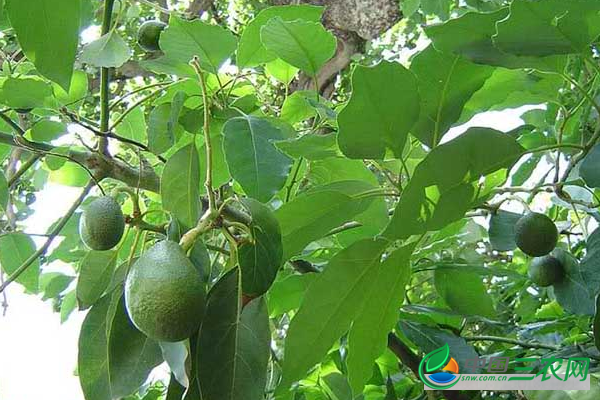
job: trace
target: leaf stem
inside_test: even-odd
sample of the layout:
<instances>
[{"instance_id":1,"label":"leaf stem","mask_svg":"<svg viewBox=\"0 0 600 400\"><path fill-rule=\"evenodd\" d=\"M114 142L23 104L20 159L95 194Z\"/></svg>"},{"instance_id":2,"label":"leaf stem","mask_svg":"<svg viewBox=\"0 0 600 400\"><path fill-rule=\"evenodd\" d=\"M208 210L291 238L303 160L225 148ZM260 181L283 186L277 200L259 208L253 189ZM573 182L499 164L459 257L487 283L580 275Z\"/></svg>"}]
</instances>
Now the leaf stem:
<instances>
[{"instance_id":1,"label":"leaf stem","mask_svg":"<svg viewBox=\"0 0 600 400\"><path fill-rule=\"evenodd\" d=\"M0 286L0 294L4 291L8 285L20 277L40 256L44 255L54 240L60 233L71 217L84 200L90 191L96 184L91 180L84 188L80 195L65 214L48 234L48 238L45 243L28 258L11 274L10 274Z\"/></svg>"},{"instance_id":2,"label":"leaf stem","mask_svg":"<svg viewBox=\"0 0 600 400\"><path fill-rule=\"evenodd\" d=\"M205 186L208 197L208 212L213 213L217 212L215 196L213 189L213 182L212 178L213 170L213 163L212 144L210 134L210 103L204 74L200 66L198 57L194 57L192 64L199 78L201 86L203 102L204 116L204 126L203 130L205 143L206 159L206 175Z\"/></svg>"},{"instance_id":3,"label":"leaf stem","mask_svg":"<svg viewBox=\"0 0 600 400\"><path fill-rule=\"evenodd\" d=\"M296 162L297 163L293 173L291 183L287 186L286 190L286 194L285 201L286 203L290 201L292 192L294 186L297 182L297 178L302 165L304 160L301 156Z\"/></svg>"},{"instance_id":4,"label":"leaf stem","mask_svg":"<svg viewBox=\"0 0 600 400\"><path fill-rule=\"evenodd\" d=\"M110 73L109 68L102 67L100 73L100 129L103 133L109 131L109 127L110 109L109 105L110 91L109 87L110 83ZM116 0L105 0L101 35L105 35L109 33L111 26L112 13L115 1ZM102 154L108 155L108 139L105 137L100 137L99 144L98 142L99 149Z\"/></svg>"}]
</instances>

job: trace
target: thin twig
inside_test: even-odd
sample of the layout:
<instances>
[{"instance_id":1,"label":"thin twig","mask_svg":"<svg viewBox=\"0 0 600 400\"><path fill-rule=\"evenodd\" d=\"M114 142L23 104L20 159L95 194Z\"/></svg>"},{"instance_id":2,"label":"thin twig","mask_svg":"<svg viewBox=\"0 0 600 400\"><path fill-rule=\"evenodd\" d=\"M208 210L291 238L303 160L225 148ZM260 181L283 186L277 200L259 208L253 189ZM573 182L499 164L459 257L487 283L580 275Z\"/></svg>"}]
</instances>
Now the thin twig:
<instances>
[{"instance_id":1,"label":"thin twig","mask_svg":"<svg viewBox=\"0 0 600 400\"><path fill-rule=\"evenodd\" d=\"M49 234L48 238L45 243L28 258L11 274L6 278L5 282L0 285L0 294L4 291L9 284L13 282L33 264L40 256L44 255L54 240L60 233L71 217L87 196L90 190L94 187L95 183L90 181L84 188L80 195L66 213L53 228L48 234Z\"/></svg>"},{"instance_id":2,"label":"thin twig","mask_svg":"<svg viewBox=\"0 0 600 400\"><path fill-rule=\"evenodd\" d=\"M540 343L526 342L520 340L502 337L481 335L482 336L462 336L467 341L488 341L505 343L517 345L524 348L535 349L546 349L556 351L560 349L560 346L549 345Z\"/></svg>"}]
</instances>

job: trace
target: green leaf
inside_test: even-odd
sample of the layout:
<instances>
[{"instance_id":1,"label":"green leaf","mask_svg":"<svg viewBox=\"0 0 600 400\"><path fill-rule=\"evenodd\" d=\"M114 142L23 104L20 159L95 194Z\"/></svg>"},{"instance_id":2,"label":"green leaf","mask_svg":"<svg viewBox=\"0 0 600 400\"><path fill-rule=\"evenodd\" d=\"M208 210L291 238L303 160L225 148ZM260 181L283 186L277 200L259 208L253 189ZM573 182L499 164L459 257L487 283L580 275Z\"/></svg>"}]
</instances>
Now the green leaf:
<instances>
[{"instance_id":1,"label":"green leaf","mask_svg":"<svg viewBox=\"0 0 600 400\"><path fill-rule=\"evenodd\" d=\"M299 70L295 67L291 65L280 59L276 59L266 64L265 71L271 76L276 79L280 82L288 86L295 77Z\"/></svg>"},{"instance_id":2,"label":"green leaf","mask_svg":"<svg viewBox=\"0 0 600 400\"><path fill-rule=\"evenodd\" d=\"M310 98L315 99L317 96L314 91L303 90L299 90L286 97L283 104L280 117L282 120L292 124L298 123L317 115L317 111L308 100Z\"/></svg>"},{"instance_id":3,"label":"green leaf","mask_svg":"<svg viewBox=\"0 0 600 400\"><path fill-rule=\"evenodd\" d=\"M386 350L388 333L392 330L398 318L398 311L404 300L405 287L409 281L411 273L410 258L414 249L415 242L393 252L383 261L375 272L376 277L370 292L366 293L365 303L355 318L348 337L348 356L347 361L348 379L354 393L360 393L372 374L374 362Z\"/></svg>"},{"instance_id":4,"label":"green leaf","mask_svg":"<svg viewBox=\"0 0 600 400\"><path fill-rule=\"evenodd\" d=\"M286 338L282 380L279 390L287 390L292 383L304 377L308 370L322 359L333 344L337 340L349 329L352 322L361 309L366 297L375 280L380 263L380 258L387 244L387 241L367 239L356 243L336 254L330 261L324 270L308 288L300 308L292 320Z\"/></svg>"},{"instance_id":5,"label":"green leaf","mask_svg":"<svg viewBox=\"0 0 600 400\"><path fill-rule=\"evenodd\" d=\"M36 248L32 239L27 235L22 233L14 232L0 236L0 265L3 271L8 275L13 273L35 252ZM37 293L38 289L38 283L40 264L37 258L15 281L24 286L27 291L33 293Z\"/></svg>"},{"instance_id":6,"label":"green leaf","mask_svg":"<svg viewBox=\"0 0 600 400\"><path fill-rule=\"evenodd\" d=\"M596 347L596 348L600 350L600 296L596 296L595 309L595 313L593 321L593 329L594 343Z\"/></svg>"},{"instance_id":7,"label":"green leaf","mask_svg":"<svg viewBox=\"0 0 600 400\"><path fill-rule=\"evenodd\" d=\"M197 75L192 66L188 63L175 60L165 56L162 56L154 59L144 60L140 61L140 65L145 69L158 74L175 75L181 78L186 78L197 79Z\"/></svg>"},{"instance_id":8,"label":"green leaf","mask_svg":"<svg viewBox=\"0 0 600 400\"><path fill-rule=\"evenodd\" d=\"M459 55L477 63L510 68L534 68L545 71L561 72L564 67L566 60L563 56L533 57L521 57L503 52L494 46L492 38L496 33L496 23L506 18L509 13L508 8L503 8L491 13L468 13L442 24L430 26L425 30L427 35L433 42L436 49L442 52Z\"/></svg>"},{"instance_id":9,"label":"green leaf","mask_svg":"<svg viewBox=\"0 0 600 400\"><path fill-rule=\"evenodd\" d=\"M384 159L387 148L391 149L397 158L401 158L409 130L419 118L420 102L419 89L414 75L398 63L383 61L375 67L367 67L357 66L352 75L352 96L345 108L341 111L338 117L339 132L338 141L341 150L348 158L363 159Z\"/></svg>"},{"instance_id":10,"label":"green leaf","mask_svg":"<svg viewBox=\"0 0 600 400\"><path fill-rule=\"evenodd\" d=\"M0 212L5 213L8 205L9 195L9 189L7 180L3 172L1 170L0 173Z\"/></svg>"},{"instance_id":11,"label":"green leaf","mask_svg":"<svg viewBox=\"0 0 600 400\"><path fill-rule=\"evenodd\" d=\"M199 217L200 209L199 195L200 177L200 170L198 153L194 143L191 143L178 150L166 163L161 180L161 196L164 209L171 212L183 226L191 227L195 226Z\"/></svg>"},{"instance_id":12,"label":"green leaf","mask_svg":"<svg viewBox=\"0 0 600 400\"><path fill-rule=\"evenodd\" d=\"M60 319L61 323L66 322L71 313L74 311L77 305L76 294L74 290L65 295L61 303L60 312Z\"/></svg>"},{"instance_id":13,"label":"green leaf","mask_svg":"<svg viewBox=\"0 0 600 400\"><path fill-rule=\"evenodd\" d=\"M177 380L183 387L189 387L188 367L186 361L188 361L188 355L189 351L186 342L159 342L159 345L162 351L163 357L165 361L168 365L171 372L171 378Z\"/></svg>"},{"instance_id":14,"label":"green leaf","mask_svg":"<svg viewBox=\"0 0 600 400\"><path fill-rule=\"evenodd\" d=\"M117 68L121 66L131 58L132 51L127 44L116 30L112 30L98 39L85 45L82 50L80 58L81 62L97 67L112 68Z\"/></svg>"},{"instance_id":15,"label":"green leaf","mask_svg":"<svg viewBox=\"0 0 600 400\"><path fill-rule=\"evenodd\" d=\"M197 377L202 398L206 400L263 400L266 382L268 361L270 354L270 342L271 338L266 304L263 298L258 298L249 303L242 309L239 269L235 268L222 277L210 291L205 314L199 331L197 350Z\"/></svg>"},{"instance_id":16,"label":"green leaf","mask_svg":"<svg viewBox=\"0 0 600 400\"><path fill-rule=\"evenodd\" d=\"M408 18L414 14L419 8L421 4L421 0L404 0L401 4L402 9L402 13L404 17Z\"/></svg>"},{"instance_id":17,"label":"green leaf","mask_svg":"<svg viewBox=\"0 0 600 400\"><path fill-rule=\"evenodd\" d=\"M318 274L312 273L308 273L300 275L291 275L275 282L268 292L268 299L269 313L271 317L276 317L299 307L306 291L311 283L315 280Z\"/></svg>"},{"instance_id":18,"label":"green leaf","mask_svg":"<svg viewBox=\"0 0 600 400\"><path fill-rule=\"evenodd\" d=\"M468 121L477 114L486 111L503 110L509 108L517 108L524 105L544 103L556 101L557 95L563 83L562 79L559 75L538 73L534 71L516 70L510 70L502 68L497 68L480 89L474 93L464 107L458 123L463 123Z\"/></svg>"},{"instance_id":19,"label":"green leaf","mask_svg":"<svg viewBox=\"0 0 600 400\"><path fill-rule=\"evenodd\" d=\"M82 71L74 71L71 80L70 86L68 91L65 91L60 85L53 83L52 86L54 94L54 99L57 103L55 108L59 108L61 106L66 106L72 109L79 105L84 98L88 95L88 77L86 73Z\"/></svg>"},{"instance_id":20,"label":"green leaf","mask_svg":"<svg viewBox=\"0 0 600 400\"><path fill-rule=\"evenodd\" d=\"M585 315L594 315L595 309L595 298L598 293L598 289L600 286L600 279L598 258L600 249L600 232L598 229L590 235L586 244L587 252L586 256L580 262L571 254L559 248L555 249L551 254L560 260L564 267L565 271L565 276L563 280L554 284L553 288L556 299L561 306L567 311L574 314Z\"/></svg>"},{"instance_id":21,"label":"green leaf","mask_svg":"<svg viewBox=\"0 0 600 400\"><path fill-rule=\"evenodd\" d=\"M315 188L302 194L278 209L275 214L280 223L283 238L284 254L283 260L287 260L300 252L312 241L322 238L333 229L353 220L355 216L366 210L374 198L355 198L356 195L373 189L373 185L360 181L342 181Z\"/></svg>"},{"instance_id":22,"label":"green leaf","mask_svg":"<svg viewBox=\"0 0 600 400\"><path fill-rule=\"evenodd\" d=\"M259 296L266 292L273 282L282 263L283 249L281 233L278 221L271 210L266 206L255 200L248 198L241 201L253 220L249 226L252 234L252 242L243 243L238 249L238 261L242 276L242 289L244 294L253 297Z\"/></svg>"},{"instance_id":23,"label":"green leaf","mask_svg":"<svg viewBox=\"0 0 600 400\"><path fill-rule=\"evenodd\" d=\"M449 346L450 356L454 358L459 365L459 370L468 370L466 367L466 360L480 357L472 346L467 343L462 337L459 337L448 331L441 329L428 326L421 323L405 320L399 322L399 327L406 336L421 349L422 352L426 354L444 346ZM432 363L432 366L436 365Z\"/></svg>"},{"instance_id":24,"label":"green leaf","mask_svg":"<svg viewBox=\"0 0 600 400\"><path fill-rule=\"evenodd\" d=\"M516 249L516 245L514 231L514 226L518 220L524 215L521 214L500 210L490 216L489 231L489 238L493 249L497 251L511 251Z\"/></svg>"},{"instance_id":25,"label":"green leaf","mask_svg":"<svg viewBox=\"0 0 600 400\"><path fill-rule=\"evenodd\" d=\"M148 141L150 150L156 154L160 154L165 152L171 148L175 142L175 132L186 95L182 92L177 92L173 98L171 103L160 104L151 111L148 123Z\"/></svg>"},{"instance_id":26,"label":"green leaf","mask_svg":"<svg viewBox=\"0 0 600 400\"><path fill-rule=\"evenodd\" d=\"M77 48L79 36L81 5L81 0L32 0L28 1L16 0L6 0L5 7L12 26L15 31L20 45L27 58L35 64L37 70L43 75L61 85L65 90L69 90Z\"/></svg>"},{"instance_id":27,"label":"green leaf","mask_svg":"<svg viewBox=\"0 0 600 400\"><path fill-rule=\"evenodd\" d=\"M212 73L217 73L220 67L234 52L237 44L237 39L229 30L217 25L211 25L198 19L186 21L172 15L168 27L162 33L160 37L160 46L167 58L186 64L190 62L194 57L198 57L201 68Z\"/></svg>"},{"instance_id":28,"label":"green leaf","mask_svg":"<svg viewBox=\"0 0 600 400\"><path fill-rule=\"evenodd\" d=\"M291 6L269 7L261 11L245 28L240 39L237 51L237 65L241 67L251 67L274 60L277 56L269 51L263 46L260 36L262 27L274 17L278 17L285 21L303 20L310 22L319 22L324 8L307 5L289 5Z\"/></svg>"},{"instance_id":29,"label":"green leaf","mask_svg":"<svg viewBox=\"0 0 600 400\"><path fill-rule=\"evenodd\" d=\"M471 128L461 136L433 149L417 167L397 206L392 219L384 235L390 238L406 238L412 235L440 229L451 223L462 218L468 209L478 202L483 193L477 189L479 178L497 171L507 169L515 163L524 150L512 137L489 128Z\"/></svg>"},{"instance_id":30,"label":"green leaf","mask_svg":"<svg viewBox=\"0 0 600 400\"><path fill-rule=\"evenodd\" d=\"M51 85L38 78L30 77L14 78L10 77L4 81L0 91L0 102L14 109L30 109L43 106L46 98L50 97L52 93Z\"/></svg>"},{"instance_id":31,"label":"green leaf","mask_svg":"<svg viewBox=\"0 0 600 400\"><path fill-rule=\"evenodd\" d=\"M102 295L110 283L117 261L117 252L113 250L109 251L89 251L82 260L79 266L79 275L76 290L78 303L81 310L86 309L93 305Z\"/></svg>"},{"instance_id":32,"label":"green leaf","mask_svg":"<svg viewBox=\"0 0 600 400\"><path fill-rule=\"evenodd\" d=\"M321 380L322 384L321 385L331 400L348 400L353 398L352 390L350 387L346 376L338 372L334 372L322 377Z\"/></svg>"},{"instance_id":33,"label":"green leaf","mask_svg":"<svg viewBox=\"0 0 600 400\"><path fill-rule=\"evenodd\" d=\"M114 316L111 322L108 340L108 357L109 363L108 368L112 398L119 398L127 396L137 391L140 386L145 382L152 369L163 362L161 350L157 342L149 338L135 328L126 311L124 295L123 297L120 292L114 295L120 297Z\"/></svg>"},{"instance_id":34,"label":"green leaf","mask_svg":"<svg viewBox=\"0 0 600 400\"><path fill-rule=\"evenodd\" d=\"M275 142L276 147L293 158L305 158L309 160L321 160L327 158L340 156L341 154L338 149L337 144L337 134L331 134L322 135L314 134L306 134L297 138L289 139Z\"/></svg>"},{"instance_id":35,"label":"green leaf","mask_svg":"<svg viewBox=\"0 0 600 400\"><path fill-rule=\"evenodd\" d=\"M583 160L580 165L579 172L581 177L589 187L594 188L600 188L600 145L595 145L591 150L586 156Z\"/></svg>"},{"instance_id":36,"label":"green leaf","mask_svg":"<svg viewBox=\"0 0 600 400\"><path fill-rule=\"evenodd\" d=\"M120 136L146 144L148 140L147 127L143 109L140 107L136 107L128 114L125 117L116 128L116 131Z\"/></svg>"},{"instance_id":37,"label":"green leaf","mask_svg":"<svg viewBox=\"0 0 600 400\"><path fill-rule=\"evenodd\" d=\"M286 62L296 67L312 76L316 76L320 69L335 53L337 43L335 37L329 32L319 23L297 20L288 22L279 17L271 18L261 29L261 40L264 46Z\"/></svg>"},{"instance_id":38,"label":"green leaf","mask_svg":"<svg viewBox=\"0 0 600 400\"><path fill-rule=\"evenodd\" d=\"M49 142L67 133L67 129L66 125L60 122L49 120L43 120L34 124L31 130L31 140L39 142Z\"/></svg>"},{"instance_id":39,"label":"green leaf","mask_svg":"<svg viewBox=\"0 0 600 400\"><path fill-rule=\"evenodd\" d=\"M419 119L410 132L429 147L435 147L453 124L459 119L465 104L473 94L480 89L493 72L492 68L471 63L457 56L441 53L435 50L432 45L416 55L412 61L410 69L417 77L421 101L421 109ZM409 95L403 92L403 96Z\"/></svg>"},{"instance_id":40,"label":"green leaf","mask_svg":"<svg viewBox=\"0 0 600 400\"><path fill-rule=\"evenodd\" d=\"M61 273L55 272L49 272L41 275L39 279L40 292L44 293L42 300L46 300L59 297L62 292L67 289L67 288L74 279L74 277L66 275Z\"/></svg>"},{"instance_id":41,"label":"green leaf","mask_svg":"<svg viewBox=\"0 0 600 400\"><path fill-rule=\"evenodd\" d=\"M548 0L541 2L533 2L525 0L516 0L511 3L509 17L497 23L497 34L493 37L495 46L504 52L522 56L544 56L562 54L569 54L588 51L587 47L600 35L600 4L592 0L573 1L555 0Z\"/></svg>"},{"instance_id":42,"label":"green leaf","mask_svg":"<svg viewBox=\"0 0 600 400\"><path fill-rule=\"evenodd\" d=\"M437 268L434 273L434 281L436 290L447 305L453 310L463 315L477 315L489 318L493 318L496 314L494 309L492 300L488 294L479 274L471 271L458 269L449 269Z\"/></svg>"},{"instance_id":43,"label":"green leaf","mask_svg":"<svg viewBox=\"0 0 600 400\"><path fill-rule=\"evenodd\" d=\"M112 396L110 384L108 356L108 340L107 333L112 315L109 311L112 302L111 300L112 296L108 295L100 299L90 310L87 314L82 324L78 344L78 364L77 369L82 390L86 400L112 400Z\"/></svg>"},{"instance_id":44,"label":"green leaf","mask_svg":"<svg viewBox=\"0 0 600 400\"><path fill-rule=\"evenodd\" d=\"M242 187L248 196L267 203L284 185L292 165L292 160L276 148L272 141L285 139L281 130L266 119L252 116L231 118L223 127L223 147L226 161L232 176Z\"/></svg>"}]
</instances>

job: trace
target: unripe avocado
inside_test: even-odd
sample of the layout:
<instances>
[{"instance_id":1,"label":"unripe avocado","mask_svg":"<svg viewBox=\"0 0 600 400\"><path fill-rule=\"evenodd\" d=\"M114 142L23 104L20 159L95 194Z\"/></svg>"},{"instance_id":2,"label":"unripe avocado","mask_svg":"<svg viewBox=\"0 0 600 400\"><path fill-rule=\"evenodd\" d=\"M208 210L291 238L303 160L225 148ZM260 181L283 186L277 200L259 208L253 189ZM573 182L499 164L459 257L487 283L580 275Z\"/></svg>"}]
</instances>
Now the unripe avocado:
<instances>
[{"instance_id":1,"label":"unripe avocado","mask_svg":"<svg viewBox=\"0 0 600 400\"><path fill-rule=\"evenodd\" d=\"M144 22L140 27L138 33L138 42L141 47L145 50L151 52L160 50L159 41L161 33L165 29L167 25L160 21L153 20Z\"/></svg>"},{"instance_id":2,"label":"unripe avocado","mask_svg":"<svg viewBox=\"0 0 600 400\"><path fill-rule=\"evenodd\" d=\"M93 250L107 250L112 248L119 243L123 235L125 226L125 220L119 204L112 197L104 196L93 200L84 211L81 217L79 227L80 236L85 245Z\"/></svg>"},{"instance_id":3,"label":"unripe avocado","mask_svg":"<svg viewBox=\"0 0 600 400\"><path fill-rule=\"evenodd\" d=\"M526 254L537 257L545 255L551 252L556 246L558 239L558 231L553 221L544 214L532 212L520 218L515 225L515 241L518 247Z\"/></svg>"},{"instance_id":4,"label":"unripe avocado","mask_svg":"<svg viewBox=\"0 0 600 400\"><path fill-rule=\"evenodd\" d=\"M198 330L204 310L206 296L204 284L199 273L178 244L172 241L164 240L156 244L140 256L138 260L132 265L125 282L125 303L129 316L137 328L149 337L155 340L173 342L180 341L190 337Z\"/></svg>"},{"instance_id":5,"label":"unripe avocado","mask_svg":"<svg viewBox=\"0 0 600 400\"><path fill-rule=\"evenodd\" d=\"M546 255L546 256L534 258L528 268L528 275L533 282L542 287L546 287L554 284L562 280L565 274L565 270L559 259L551 255Z\"/></svg>"}]
</instances>

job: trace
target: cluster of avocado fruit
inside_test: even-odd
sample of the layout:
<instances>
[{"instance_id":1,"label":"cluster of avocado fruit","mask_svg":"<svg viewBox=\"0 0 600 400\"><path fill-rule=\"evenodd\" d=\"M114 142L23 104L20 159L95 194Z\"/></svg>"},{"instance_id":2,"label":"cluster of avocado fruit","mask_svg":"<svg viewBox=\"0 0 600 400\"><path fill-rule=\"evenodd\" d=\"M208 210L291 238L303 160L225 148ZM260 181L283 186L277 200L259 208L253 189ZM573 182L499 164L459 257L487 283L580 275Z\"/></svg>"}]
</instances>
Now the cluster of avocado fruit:
<instances>
[{"instance_id":1,"label":"cluster of avocado fruit","mask_svg":"<svg viewBox=\"0 0 600 400\"><path fill-rule=\"evenodd\" d=\"M125 302L127 311L132 322L139 330L149 337L158 341L177 342L190 337L198 330L206 301L205 285L197 270L178 243L168 240L161 240L144 252L133 264L128 272L125 282ZM102 251L114 248L122 239L125 226L125 218L119 204L113 197L103 196L93 200L82 213L79 226L80 237L85 245L92 250Z\"/></svg>"},{"instance_id":2,"label":"cluster of avocado fruit","mask_svg":"<svg viewBox=\"0 0 600 400\"><path fill-rule=\"evenodd\" d=\"M553 251L556 247L559 235L555 224L547 215L539 213L530 212L519 219L515 225L515 241L518 248L528 255L534 257L528 268L528 275L532 282L541 287L545 287L553 285L563 280L565 276L565 268L560 259L553 255Z\"/></svg>"}]
</instances>

